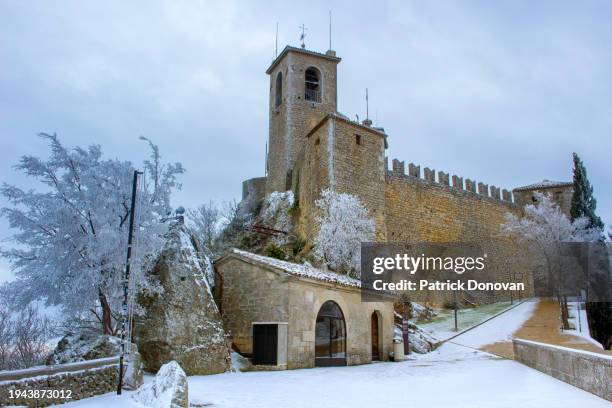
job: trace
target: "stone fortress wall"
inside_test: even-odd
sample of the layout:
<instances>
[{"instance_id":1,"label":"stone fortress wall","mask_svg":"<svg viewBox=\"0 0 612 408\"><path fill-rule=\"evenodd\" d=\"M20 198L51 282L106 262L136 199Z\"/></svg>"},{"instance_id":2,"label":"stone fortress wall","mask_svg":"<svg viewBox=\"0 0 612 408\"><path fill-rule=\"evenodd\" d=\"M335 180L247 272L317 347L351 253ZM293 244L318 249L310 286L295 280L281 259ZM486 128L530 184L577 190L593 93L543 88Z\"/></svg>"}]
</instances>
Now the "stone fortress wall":
<instances>
[{"instance_id":1,"label":"stone fortress wall","mask_svg":"<svg viewBox=\"0 0 612 408\"><path fill-rule=\"evenodd\" d=\"M553 191L547 183L515 189L515 194L509 190L426 167L421 175L421 167L411 163L406 167L404 161L392 160L390 170L385 155L389 137L382 128L373 127L368 117L361 123L349 119L337 111L337 64L341 61L331 49L324 54L287 46L266 71L270 79L270 113L268 171L265 181L261 178L248 180L244 186L245 198L253 202L274 191L293 190L297 201L295 234L311 246L316 235L318 210L315 203L325 189L330 188L337 192L355 195L361 200L376 223L376 242L391 242L474 243L482 245L495 260L490 271L492 280L500 282L524 282L529 288L526 295L531 295L532 283L528 276L539 266L539 261L522 259L525 255L518 245L500 233L507 213L519 215L526 203L533 202L533 191L552 192L564 212L571 197L571 183L556 183ZM313 66L320 74L320 102L305 99L305 71ZM508 267L508 260L513 261L513 267ZM276 80L282 76L282 85ZM276 98L279 90L281 99Z\"/></svg>"},{"instance_id":2,"label":"stone fortress wall","mask_svg":"<svg viewBox=\"0 0 612 408\"><path fill-rule=\"evenodd\" d=\"M386 170L385 189L385 211L388 242L425 243L466 243L479 245L487 256L486 276L477 280L496 282L523 282L527 290L520 296L528 297L533 295L532 273L539 264L539 260L528 257L518 245L502 234L501 227L508 213L519 215L522 208L513 203L511 191L468 179L455 175L426 168L422 178L419 166L410 163L406 174L404 162L393 160L391 169ZM510 293L474 291L462 295L462 300L483 303L510 299ZM436 293L437 297L432 294L431 302L441 304L449 301L448 294Z\"/></svg>"}]
</instances>

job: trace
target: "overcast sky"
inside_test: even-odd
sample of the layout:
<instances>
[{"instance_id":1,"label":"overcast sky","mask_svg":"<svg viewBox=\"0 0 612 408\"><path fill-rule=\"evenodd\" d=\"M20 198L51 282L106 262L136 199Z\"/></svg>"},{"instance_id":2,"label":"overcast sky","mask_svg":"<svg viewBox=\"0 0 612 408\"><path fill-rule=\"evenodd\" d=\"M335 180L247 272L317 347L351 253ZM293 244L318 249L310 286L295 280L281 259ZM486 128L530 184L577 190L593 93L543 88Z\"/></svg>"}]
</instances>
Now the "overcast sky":
<instances>
[{"instance_id":1,"label":"overcast sky","mask_svg":"<svg viewBox=\"0 0 612 408\"><path fill-rule=\"evenodd\" d=\"M27 187L36 186L12 168L22 154L47 155L47 146L35 135L40 132L57 132L66 146L101 144L106 156L141 162L147 150L137 137L143 134L159 144L164 159L185 164L184 189L175 196L174 204L191 207L212 199L220 202L240 197L242 179L263 175L265 144L268 132L268 77L264 74L275 53L274 25L279 22L279 51L286 44L298 46L301 23L307 26L306 48L323 52L328 49L328 11L333 13L332 47L343 60L338 67L338 110L351 117L365 115L364 88L369 87L371 118L389 134L388 156L511 189L543 179L571 180L571 152L578 151L585 163L598 200L598 211L606 223L612 222L612 40L612 2L514 1L320 2L142 1L0 1L0 181ZM10 230L5 220L0 220L0 245L9 245ZM11 278L6 261L0 260L0 281Z\"/></svg>"}]
</instances>

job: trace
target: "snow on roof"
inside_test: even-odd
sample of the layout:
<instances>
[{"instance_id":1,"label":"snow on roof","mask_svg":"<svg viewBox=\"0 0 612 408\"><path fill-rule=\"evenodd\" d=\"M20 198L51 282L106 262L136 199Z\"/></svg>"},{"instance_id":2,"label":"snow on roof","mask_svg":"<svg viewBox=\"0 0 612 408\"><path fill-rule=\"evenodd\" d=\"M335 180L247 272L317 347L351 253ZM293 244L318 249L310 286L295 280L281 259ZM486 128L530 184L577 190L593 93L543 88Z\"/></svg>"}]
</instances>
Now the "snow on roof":
<instances>
[{"instance_id":1,"label":"snow on roof","mask_svg":"<svg viewBox=\"0 0 612 408\"><path fill-rule=\"evenodd\" d=\"M361 288L361 284L360 280L354 279L347 276L315 268L311 266L284 261L278 259L256 254L234 248L229 252L231 253L258 263L267 265L280 270L297 277L303 277L324 282L350 287Z\"/></svg>"},{"instance_id":2,"label":"snow on roof","mask_svg":"<svg viewBox=\"0 0 612 408\"><path fill-rule=\"evenodd\" d=\"M552 181L545 179L543 181L528 185L520 187L515 188L513 191L533 190L550 188L561 187L573 186L573 182Z\"/></svg>"}]
</instances>

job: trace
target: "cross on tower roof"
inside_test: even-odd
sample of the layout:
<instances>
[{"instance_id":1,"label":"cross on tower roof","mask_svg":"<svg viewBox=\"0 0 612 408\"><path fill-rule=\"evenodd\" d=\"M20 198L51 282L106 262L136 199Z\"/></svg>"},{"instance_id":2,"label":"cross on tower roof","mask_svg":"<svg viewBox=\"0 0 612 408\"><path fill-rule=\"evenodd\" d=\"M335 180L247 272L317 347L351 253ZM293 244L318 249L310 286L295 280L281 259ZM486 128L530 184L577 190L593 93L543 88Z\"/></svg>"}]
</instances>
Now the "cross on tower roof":
<instances>
[{"instance_id":1,"label":"cross on tower roof","mask_svg":"<svg viewBox=\"0 0 612 408\"><path fill-rule=\"evenodd\" d=\"M305 32L307 29L307 27L303 24L299 27L302 31L302 32L300 36L301 46L301 48L305 48L305 44L304 42L306 34Z\"/></svg>"}]
</instances>

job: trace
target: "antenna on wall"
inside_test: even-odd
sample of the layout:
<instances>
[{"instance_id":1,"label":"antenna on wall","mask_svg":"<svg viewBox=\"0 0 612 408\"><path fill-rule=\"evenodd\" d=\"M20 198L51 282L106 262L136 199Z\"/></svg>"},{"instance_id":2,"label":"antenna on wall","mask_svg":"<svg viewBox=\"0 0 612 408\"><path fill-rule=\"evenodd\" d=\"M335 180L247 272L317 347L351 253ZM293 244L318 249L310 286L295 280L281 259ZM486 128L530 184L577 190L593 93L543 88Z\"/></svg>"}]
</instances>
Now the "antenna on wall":
<instances>
[{"instance_id":1,"label":"antenna on wall","mask_svg":"<svg viewBox=\"0 0 612 408\"><path fill-rule=\"evenodd\" d=\"M366 99L366 119L369 119L369 107L368 88L366 88L365 101Z\"/></svg>"},{"instance_id":2,"label":"antenna on wall","mask_svg":"<svg viewBox=\"0 0 612 408\"><path fill-rule=\"evenodd\" d=\"M329 12L329 50L332 50L332 13L330 9Z\"/></svg>"},{"instance_id":3,"label":"antenna on wall","mask_svg":"<svg viewBox=\"0 0 612 408\"><path fill-rule=\"evenodd\" d=\"M278 32L279 24L277 21L276 26L275 43L275 58L278 57Z\"/></svg>"}]
</instances>

